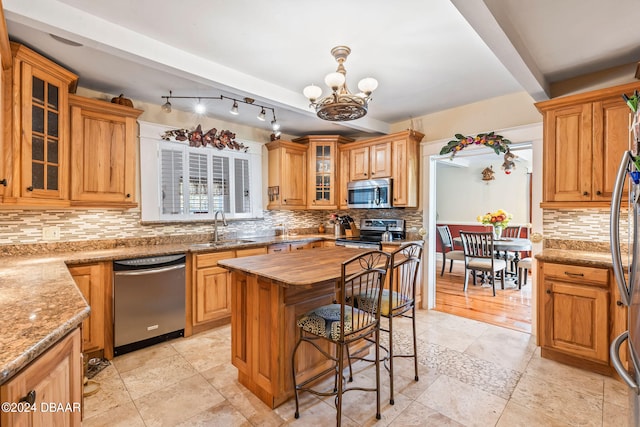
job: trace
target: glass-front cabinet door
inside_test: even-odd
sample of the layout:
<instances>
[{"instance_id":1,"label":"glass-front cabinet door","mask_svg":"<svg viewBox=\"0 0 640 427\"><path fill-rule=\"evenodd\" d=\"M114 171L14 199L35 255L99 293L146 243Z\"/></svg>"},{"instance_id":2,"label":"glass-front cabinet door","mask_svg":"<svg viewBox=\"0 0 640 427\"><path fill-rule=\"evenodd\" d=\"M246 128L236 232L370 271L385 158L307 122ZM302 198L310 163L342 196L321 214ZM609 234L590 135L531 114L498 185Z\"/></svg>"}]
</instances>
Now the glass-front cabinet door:
<instances>
[{"instance_id":1,"label":"glass-front cabinet door","mask_svg":"<svg viewBox=\"0 0 640 427\"><path fill-rule=\"evenodd\" d=\"M14 54L14 91L19 94L20 102L17 124L20 130L20 167L21 171L19 191L15 191L19 197L58 200L68 199L68 189L69 141L68 126L69 116L68 97L69 87L76 82L78 77L23 46L11 43Z\"/></svg>"},{"instance_id":2,"label":"glass-front cabinet door","mask_svg":"<svg viewBox=\"0 0 640 427\"><path fill-rule=\"evenodd\" d=\"M332 204L334 200L335 185L334 178L335 161L333 160L335 156L335 143L316 143L312 149L313 151L312 158L314 168L313 191L312 203L322 205Z\"/></svg>"},{"instance_id":3,"label":"glass-front cabinet door","mask_svg":"<svg viewBox=\"0 0 640 427\"><path fill-rule=\"evenodd\" d=\"M309 209L338 209L338 201L337 197L338 189L339 154L338 147L346 143L353 142L352 139L336 135L319 135L315 136L307 136L293 140L294 142L303 143L308 145L308 183L307 204Z\"/></svg>"}]
</instances>

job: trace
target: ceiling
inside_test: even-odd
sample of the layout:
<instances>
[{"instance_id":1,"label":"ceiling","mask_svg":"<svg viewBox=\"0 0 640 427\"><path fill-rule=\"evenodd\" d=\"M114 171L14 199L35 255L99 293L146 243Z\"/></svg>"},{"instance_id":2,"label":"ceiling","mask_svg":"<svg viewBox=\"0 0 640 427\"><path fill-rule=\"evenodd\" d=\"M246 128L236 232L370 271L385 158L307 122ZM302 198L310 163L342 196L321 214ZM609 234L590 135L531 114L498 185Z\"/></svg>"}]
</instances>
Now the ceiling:
<instances>
[{"instance_id":1,"label":"ceiling","mask_svg":"<svg viewBox=\"0 0 640 427\"><path fill-rule=\"evenodd\" d=\"M640 33L628 17L638 8L638 0L535 0L409 0L398 2L367 0L308 2L296 0L251 1L193 0L182 2L167 0L2 0L10 38L28 45L78 74L81 87L161 105L171 89L178 96L220 96L255 99L255 103L273 108L285 135L334 134L353 136L389 133L391 124L484 99L522 91L528 92L535 101L548 99L550 83L640 60ZM350 122L335 123L318 120L301 91L311 82L325 89L324 76L338 66L329 51L337 45L347 45L353 50L345 64L348 85L354 90L359 79L370 76L380 81L366 117ZM240 104L238 116L229 115L230 101L210 100L208 114L228 121L268 129L271 113L266 122L257 121L258 107ZM172 100L173 108L190 111L192 100ZM77 48L54 40L49 33L83 44Z\"/></svg>"}]
</instances>

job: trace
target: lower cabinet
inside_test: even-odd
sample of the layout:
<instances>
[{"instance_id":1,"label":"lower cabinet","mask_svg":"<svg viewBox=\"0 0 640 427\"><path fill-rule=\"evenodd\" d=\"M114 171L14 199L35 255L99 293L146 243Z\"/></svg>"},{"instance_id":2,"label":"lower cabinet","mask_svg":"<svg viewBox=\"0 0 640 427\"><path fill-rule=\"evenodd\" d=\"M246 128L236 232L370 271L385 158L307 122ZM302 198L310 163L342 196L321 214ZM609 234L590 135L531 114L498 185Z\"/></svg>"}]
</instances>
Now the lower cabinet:
<instances>
[{"instance_id":1,"label":"lower cabinet","mask_svg":"<svg viewBox=\"0 0 640 427\"><path fill-rule=\"evenodd\" d=\"M539 340L542 356L548 358L597 372L610 375L612 371L609 355L609 346L615 332L627 325L616 325L623 319L614 311L619 309L611 299L612 288L615 284L611 277L610 269L575 265L540 262L539 265L542 281L538 289L538 320Z\"/></svg>"},{"instance_id":2,"label":"lower cabinet","mask_svg":"<svg viewBox=\"0 0 640 427\"><path fill-rule=\"evenodd\" d=\"M192 315L192 332L196 333L231 322L231 273L217 264L220 260L239 257L263 254L267 253L267 247L261 247L208 253L194 254L193 265L193 273L194 281L193 286Z\"/></svg>"},{"instance_id":3,"label":"lower cabinet","mask_svg":"<svg viewBox=\"0 0 640 427\"><path fill-rule=\"evenodd\" d=\"M3 427L22 426L44 427L55 426L81 427L82 384L83 380L80 328L76 329L63 338L12 378L0 387L0 398L3 403L3 409L0 413L0 423ZM6 404L10 405L10 411L4 410Z\"/></svg>"},{"instance_id":4,"label":"lower cabinet","mask_svg":"<svg viewBox=\"0 0 640 427\"><path fill-rule=\"evenodd\" d=\"M113 341L111 328L107 326L112 324L111 319L112 307L111 276L112 272L111 263L103 262L70 266L69 270L77 286L91 307L91 314L82 324L82 351L92 357L106 357L110 360L113 356Z\"/></svg>"}]
</instances>

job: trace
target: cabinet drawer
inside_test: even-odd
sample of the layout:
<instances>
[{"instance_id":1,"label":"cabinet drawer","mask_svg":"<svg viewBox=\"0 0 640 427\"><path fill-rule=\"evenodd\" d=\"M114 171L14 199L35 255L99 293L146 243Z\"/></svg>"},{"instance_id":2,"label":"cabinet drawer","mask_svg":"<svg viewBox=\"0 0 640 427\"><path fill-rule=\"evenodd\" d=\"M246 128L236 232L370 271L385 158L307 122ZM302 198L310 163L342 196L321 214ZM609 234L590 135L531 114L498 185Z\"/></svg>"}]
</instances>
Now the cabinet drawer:
<instances>
[{"instance_id":1,"label":"cabinet drawer","mask_svg":"<svg viewBox=\"0 0 640 427\"><path fill-rule=\"evenodd\" d=\"M291 251L302 250L306 249L310 249L312 248L312 244L309 242L302 242L298 243L292 243L291 246Z\"/></svg>"},{"instance_id":2,"label":"cabinet drawer","mask_svg":"<svg viewBox=\"0 0 640 427\"><path fill-rule=\"evenodd\" d=\"M224 259L235 258L235 251L224 251L222 252L217 252L202 254L197 254L195 258L195 264L197 269L209 267L216 266L218 261Z\"/></svg>"},{"instance_id":3,"label":"cabinet drawer","mask_svg":"<svg viewBox=\"0 0 640 427\"><path fill-rule=\"evenodd\" d=\"M268 246L268 253L278 253L289 252L290 250L290 244L288 243L279 243L277 244L272 244Z\"/></svg>"},{"instance_id":4,"label":"cabinet drawer","mask_svg":"<svg viewBox=\"0 0 640 427\"><path fill-rule=\"evenodd\" d=\"M563 264L544 263L543 272L545 278L552 278L565 281L579 281L585 284L592 284L604 287L608 287L608 269L592 267Z\"/></svg>"}]
</instances>

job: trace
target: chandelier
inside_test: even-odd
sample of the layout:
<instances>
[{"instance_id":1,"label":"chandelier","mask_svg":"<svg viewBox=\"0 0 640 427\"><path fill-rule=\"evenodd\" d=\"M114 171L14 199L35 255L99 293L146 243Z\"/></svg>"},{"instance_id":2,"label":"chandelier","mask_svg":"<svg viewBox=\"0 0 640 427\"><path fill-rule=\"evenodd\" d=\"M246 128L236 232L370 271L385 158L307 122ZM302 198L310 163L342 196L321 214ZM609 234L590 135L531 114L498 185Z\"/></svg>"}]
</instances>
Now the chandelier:
<instances>
[{"instance_id":1,"label":"chandelier","mask_svg":"<svg viewBox=\"0 0 640 427\"><path fill-rule=\"evenodd\" d=\"M362 79L358 84L358 88L362 93L352 94L349 90L346 84L346 71L343 65L351 51L349 47L345 46L337 46L332 49L331 53L339 64L336 72L328 74L325 78L325 83L331 88L332 93L324 97L320 98L322 94L322 89L315 85L311 85L304 88L303 93L311 102L310 106L315 108L318 117L324 120L333 121L348 121L358 119L366 115L371 93L377 88L378 84L377 80L370 77Z\"/></svg>"}]
</instances>

